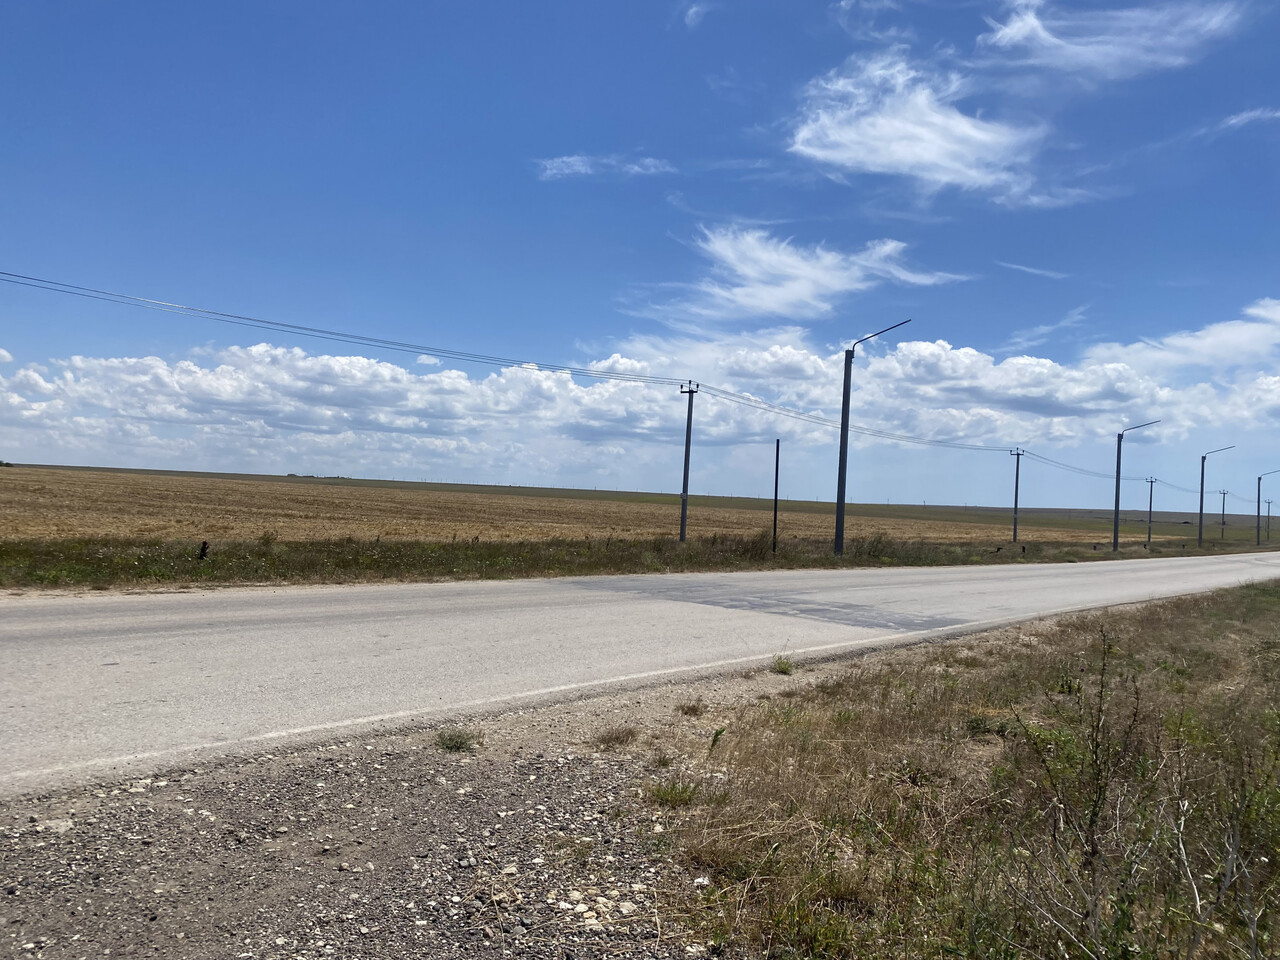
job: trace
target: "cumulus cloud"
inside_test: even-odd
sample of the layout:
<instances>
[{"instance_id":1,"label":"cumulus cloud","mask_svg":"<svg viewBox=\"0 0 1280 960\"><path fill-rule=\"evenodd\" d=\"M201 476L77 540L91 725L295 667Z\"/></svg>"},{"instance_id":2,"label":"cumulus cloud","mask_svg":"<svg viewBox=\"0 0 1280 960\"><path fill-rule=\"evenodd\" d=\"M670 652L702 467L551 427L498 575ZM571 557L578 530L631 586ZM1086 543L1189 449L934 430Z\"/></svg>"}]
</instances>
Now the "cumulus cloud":
<instances>
[{"instance_id":1,"label":"cumulus cloud","mask_svg":"<svg viewBox=\"0 0 1280 960\"><path fill-rule=\"evenodd\" d=\"M0 431L9 460L421 478L669 489L681 463L685 405L674 385L611 379L596 381L526 365L479 373L446 368L417 371L369 357L312 354L300 349L257 343L187 359L75 356L43 365L26 362L0 375ZM925 438L1004 446L1033 439L1040 450L1112 437L1118 423L1162 419L1140 442L1172 442L1202 428L1218 432L1276 428L1280 412L1280 300L1263 299L1247 307L1241 316L1149 342L1097 345L1072 363L1031 355L1003 357L940 340L868 343L853 381L854 424ZM830 419L839 418L843 344L817 344L806 328L789 325L714 338L679 333L629 339L589 366L611 374L686 377ZM825 464L836 437L830 425L789 419L703 390L697 402L695 437L699 450L767 443L780 436L803 457ZM829 495L824 482L806 480L805 496ZM703 455L708 466L731 454Z\"/></svg>"},{"instance_id":2,"label":"cumulus cloud","mask_svg":"<svg viewBox=\"0 0 1280 960\"><path fill-rule=\"evenodd\" d=\"M0 363L11 363L13 359L12 355L6 350L0 347Z\"/></svg>"},{"instance_id":3,"label":"cumulus cloud","mask_svg":"<svg viewBox=\"0 0 1280 960\"><path fill-rule=\"evenodd\" d=\"M1065 8L1042 0L1013 0L1007 21L988 21L992 31L979 37L978 46L1000 54L999 65L1054 69L1090 78L1112 80L1128 78L1146 72L1183 66L1195 60L1213 40L1231 33L1242 21L1243 3L1192 0L1113 10L1085 10Z\"/></svg>"},{"instance_id":4,"label":"cumulus cloud","mask_svg":"<svg viewBox=\"0 0 1280 960\"><path fill-rule=\"evenodd\" d=\"M645 176L677 173L676 168L666 160L649 157L629 158L617 155L568 155L559 157L537 160L539 180L553 180L596 175Z\"/></svg>"},{"instance_id":5,"label":"cumulus cloud","mask_svg":"<svg viewBox=\"0 0 1280 960\"><path fill-rule=\"evenodd\" d=\"M711 263L710 275L690 286L685 296L639 310L674 324L758 318L814 318L828 315L842 298L884 282L918 286L934 285L964 279L961 275L913 269L905 261L906 244L892 239L873 240L855 252L838 251L821 244L806 246L756 227L726 225L702 229L694 245Z\"/></svg>"},{"instance_id":6,"label":"cumulus cloud","mask_svg":"<svg viewBox=\"0 0 1280 960\"><path fill-rule=\"evenodd\" d=\"M1044 125L1006 123L963 112L957 104L971 91L968 81L957 73L943 73L908 61L902 48L867 57L853 56L840 68L809 82L789 150L839 170L910 177L930 192L948 187L989 192L1009 199L1032 196L1033 181L1029 166L1046 132Z\"/></svg>"}]
</instances>

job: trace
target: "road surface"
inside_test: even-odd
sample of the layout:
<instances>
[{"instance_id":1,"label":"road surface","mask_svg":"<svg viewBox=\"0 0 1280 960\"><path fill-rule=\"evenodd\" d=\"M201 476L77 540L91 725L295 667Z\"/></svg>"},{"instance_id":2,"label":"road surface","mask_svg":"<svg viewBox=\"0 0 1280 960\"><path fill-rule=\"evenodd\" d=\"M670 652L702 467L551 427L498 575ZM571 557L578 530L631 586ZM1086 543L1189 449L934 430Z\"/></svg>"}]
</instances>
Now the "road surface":
<instances>
[{"instance_id":1,"label":"road surface","mask_svg":"<svg viewBox=\"0 0 1280 960\"><path fill-rule=\"evenodd\" d=\"M801 657L962 633L1044 615L1280 578L1280 553L1047 565L767 572L397 585L228 589L209 592L11 596L0 599L0 794L14 794L177 765L208 754L263 747L287 738L316 738L394 721L494 708L601 687L764 663L778 653Z\"/></svg>"}]
</instances>

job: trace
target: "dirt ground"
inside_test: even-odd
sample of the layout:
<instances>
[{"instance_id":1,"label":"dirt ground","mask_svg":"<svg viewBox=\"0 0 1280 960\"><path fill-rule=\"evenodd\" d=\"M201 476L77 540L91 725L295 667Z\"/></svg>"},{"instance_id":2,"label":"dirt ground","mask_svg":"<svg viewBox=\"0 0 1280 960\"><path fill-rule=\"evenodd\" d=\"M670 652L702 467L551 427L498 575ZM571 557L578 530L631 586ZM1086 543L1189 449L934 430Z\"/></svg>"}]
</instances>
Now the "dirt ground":
<instances>
[{"instance_id":1,"label":"dirt ground","mask_svg":"<svg viewBox=\"0 0 1280 960\"><path fill-rule=\"evenodd\" d=\"M487 541L599 537L633 538L670 537L678 530L679 513L677 505L612 500L436 491L415 485L367 486L66 469L15 467L0 469L0 539L108 537L178 540L256 540L266 532L286 541L353 538L443 541L480 537ZM854 507L847 516L846 536L857 537L880 533L898 539L938 542L1003 542L1010 537L1009 525L859 517ZM695 537L717 534L755 535L772 524L772 511L708 506L692 499L688 532ZM814 512L782 511L778 524L782 536L819 539L831 536L834 516ZM1023 539L1059 542L1098 540L1096 530L1038 529L1025 523L1019 528Z\"/></svg>"}]
</instances>

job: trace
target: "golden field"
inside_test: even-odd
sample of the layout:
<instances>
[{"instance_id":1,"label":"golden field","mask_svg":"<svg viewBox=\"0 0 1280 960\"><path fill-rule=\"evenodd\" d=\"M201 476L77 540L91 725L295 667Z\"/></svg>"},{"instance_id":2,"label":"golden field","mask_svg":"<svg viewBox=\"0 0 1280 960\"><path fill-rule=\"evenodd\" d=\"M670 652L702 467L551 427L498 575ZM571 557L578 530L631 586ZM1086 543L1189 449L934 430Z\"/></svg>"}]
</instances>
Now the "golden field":
<instances>
[{"instance_id":1,"label":"golden field","mask_svg":"<svg viewBox=\"0 0 1280 960\"><path fill-rule=\"evenodd\" d=\"M151 538L162 540L253 540L266 534L288 541L355 539L527 541L610 537L624 539L676 536L679 528L679 497L671 495L614 493L490 488L449 488L432 484L309 478L253 477L48 467L0 468L0 539ZM933 508L945 518L859 515L856 505L846 513L846 536L859 537L880 534L899 539L943 543L1008 541L1011 525L992 511L975 512L976 523L957 519L959 508ZM689 536L698 537L720 534L753 535L772 525L772 502L690 497ZM783 501L778 532L783 538L820 539L833 535L834 505ZM1039 528L1023 519L1019 539L1061 542L1098 541L1098 529ZM884 513L886 508L875 506L866 512Z\"/></svg>"}]
</instances>

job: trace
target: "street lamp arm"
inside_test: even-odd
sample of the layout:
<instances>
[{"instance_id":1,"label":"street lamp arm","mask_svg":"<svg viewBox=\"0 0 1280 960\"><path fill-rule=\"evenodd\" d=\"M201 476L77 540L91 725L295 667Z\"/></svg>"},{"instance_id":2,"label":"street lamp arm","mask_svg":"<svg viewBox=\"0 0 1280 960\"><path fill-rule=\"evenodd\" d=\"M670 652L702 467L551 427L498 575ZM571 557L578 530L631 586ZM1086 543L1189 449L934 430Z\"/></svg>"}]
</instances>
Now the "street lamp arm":
<instances>
[{"instance_id":1,"label":"street lamp arm","mask_svg":"<svg viewBox=\"0 0 1280 960\"><path fill-rule=\"evenodd\" d=\"M1235 445L1224 447L1209 451L1202 456L1206 457L1219 452L1223 452L1227 450L1234 449Z\"/></svg>"},{"instance_id":2,"label":"street lamp arm","mask_svg":"<svg viewBox=\"0 0 1280 960\"><path fill-rule=\"evenodd\" d=\"M1126 428L1120 432L1122 434L1148 426L1163 422L1158 419Z\"/></svg>"},{"instance_id":3,"label":"street lamp arm","mask_svg":"<svg viewBox=\"0 0 1280 960\"><path fill-rule=\"evenodd\" d=\"M850 348L852 350L856 349L856 346L906 324L912 322L910 318L900 322L869 335L858 340L853 343Z\"/></svg>"}]
</instances>

